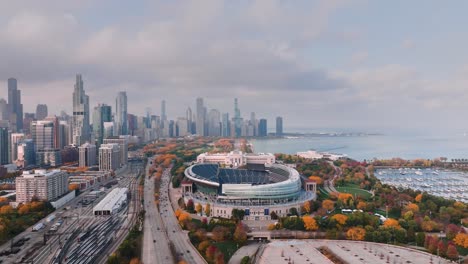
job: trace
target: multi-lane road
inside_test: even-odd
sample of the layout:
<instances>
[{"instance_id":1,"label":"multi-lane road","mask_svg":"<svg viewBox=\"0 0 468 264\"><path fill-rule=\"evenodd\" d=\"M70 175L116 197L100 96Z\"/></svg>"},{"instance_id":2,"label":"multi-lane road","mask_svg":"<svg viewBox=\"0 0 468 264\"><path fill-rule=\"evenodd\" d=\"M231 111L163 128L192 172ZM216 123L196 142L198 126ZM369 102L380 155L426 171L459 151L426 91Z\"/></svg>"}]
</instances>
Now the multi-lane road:
<instances>
[{"instance_id":1,"label":"multi-lane road","mask_svg":"<svg viewBox=\"0 0 468 264\"><path fill-rule=\"evenodd\" d=\"M163 173L161 180L159 200L159 209L154 202L154 177L146 177L145 184L145 206L146 214L145 221L144 242L142 251L144 264L157 263L172 263L175 261L184 260L188 263L207 263L190 242L186 231L182 230L175 216L169 197L170 169L166 169ZM148 166L152 166L149 162Z\"/></svg>"},{"instance_id":2,"label":"multi-lane road","mask_svg":"<svg viewBox=\"0 0 468 264\"><path fill-rule=\"evenodd\" d=\"M154 192L154 177L145 177L144 198L145 217L144 222L144 233L142 253L142 261L144 264L161 263L174 263L174 259L171 252L168 239L167 233L161 217L161 213L158 209L155 203ZM150 161L146 169L147 175L150 165L151 167Z\"/></svg>"}]
</instances>

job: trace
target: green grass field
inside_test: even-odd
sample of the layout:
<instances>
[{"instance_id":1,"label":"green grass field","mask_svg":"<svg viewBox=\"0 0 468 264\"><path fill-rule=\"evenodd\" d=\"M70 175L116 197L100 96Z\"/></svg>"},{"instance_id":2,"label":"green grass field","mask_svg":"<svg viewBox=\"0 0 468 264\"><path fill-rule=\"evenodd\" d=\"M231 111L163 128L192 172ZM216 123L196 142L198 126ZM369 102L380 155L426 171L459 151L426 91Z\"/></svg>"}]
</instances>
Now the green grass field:
<instances>
[{"instance_id":1,"label":"green grass field","mask_svg":"<svg viewBox=\"0 0 468 264\"><path fill-rule=\"evenodd\" d=\"M367 200L371 198L372 196L368 191L361 189L356 185L356 187L347 185L349 186L345 186L335 187L336 190L343 193L349 193L353 195L354 196L359 196L364 199Z\"/></svg>"}]
</instances>

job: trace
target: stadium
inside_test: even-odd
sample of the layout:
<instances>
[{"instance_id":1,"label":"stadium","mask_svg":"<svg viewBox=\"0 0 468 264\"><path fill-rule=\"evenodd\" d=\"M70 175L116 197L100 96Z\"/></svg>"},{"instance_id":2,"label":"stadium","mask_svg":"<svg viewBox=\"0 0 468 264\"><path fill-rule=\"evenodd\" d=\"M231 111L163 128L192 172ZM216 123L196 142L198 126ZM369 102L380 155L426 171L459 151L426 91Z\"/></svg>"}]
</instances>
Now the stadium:
<instances>
[{"instance_id":1,"label":"stadium","mask_svg":"<svg viewBox=\"0 0 468 264\"><path fill-rule=\"evenodd\" d=\"M185 200L192 199L194 202L202 204L210 204L212 216L230 217L230 214L233 208L245 210L246 219L258 220L269 219L270 212L274 211L278 215L286 215L292 207L299 209L304 202L310 200L315 199L315 192L311 191L305 191L302 187L303 183L299 174L295 169L281 164L248 164L244 166L236 168L230 168L220 164L203 163L192 165L185 170L185 176L191 181L183 183L183 188L189 186L190 188L184 189L184 196Z\"/></svg>"}]
</instances>

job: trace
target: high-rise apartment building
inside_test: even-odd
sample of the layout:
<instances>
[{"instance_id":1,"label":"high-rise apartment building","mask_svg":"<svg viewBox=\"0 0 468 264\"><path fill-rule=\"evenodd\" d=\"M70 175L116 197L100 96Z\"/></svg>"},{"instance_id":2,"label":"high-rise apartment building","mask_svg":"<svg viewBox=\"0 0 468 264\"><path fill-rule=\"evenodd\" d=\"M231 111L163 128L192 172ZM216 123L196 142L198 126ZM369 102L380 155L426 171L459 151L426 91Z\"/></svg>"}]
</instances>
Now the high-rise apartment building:
<instances>
[{"instance_id":1,"label":"high-rise apartment building","mask_svg":"<svg viewBox=\"0 0 468 264\"><path fill-rule=\"evenodd\" d=\"M82 77L79 73L76 77L76 82L74 87L73 98L73 121L72 125L73 133L73 145L79 146L90 140L90 134L89 103L89 96L86 95L83 86L83 82Z\"/></svg>"},{"instance_id":2,"label":"high-rise apartment building","mask_svg":"<svg viewBox=\"0 0 468 264\"><path fill-rule=\"evenodd\" d=\"M102 171L114 171L120 167L121 158L120 157L120 151L119 144L102 144L99 149L99 170Z\"/></svg>"},{"instance_id":3,"label":"high-rise apartment building","mask_svg":"<svg viewBox=\"0 0 468 264\"><path fill-rule=\"evenodd\" d=\"M197 117L196 122L196 133L200 136L205 136L205 119L206 111L204 107L203 100L203 98L197 98L196 101L196 113Z\"/></svg>"},{"instance_id":4,"label":"high-rise apartment building","mask_svg":"<svg viewBox=\"0 0 468 264\"><path fill-rule=\"evenodd\" d=\"M16 162L17 166L22 166L20 167L27 168L28 166L32 166L36 164L36 162L35 158L36 158L33 140L31 139L26 139L24 140L18 144L17 151L17 158Z\"/></svg>"},{"instance_id":5,"label":"high-rise apartment building","mask_svg":"<svg viewBox=\"0 0 468 264\"><path fill-rule=\"evenodd\" d=\"M24 203L31 202L33 198L45 201L51 201L59 197L68 192L68 175L65 171L55 170L50 171L42 170L37 170L33 171L24 171L21 176L16 177L16 203Z\"/></svg>"},{"instance_id":6,"label":"high-rise apartment building","mask_svg":"<svg viewBox=\"0 0 468 264\"><path fill-rule=\"evenodd\" d=\"M12 133L11 136L11 154L10 154L12 163L18 159L18 146L24 139L25 141L25 134L23 133Z\"/></svg>"},{"instance_id":7,"label":"high-rise apartment building","mask_svg":"<svg viewBox=\"0 0 468 264\"><path fill-rule=\"evenodd\" d=\"M260 119L258 129L258 136L262 137L266 137L268 135L267 128L267 120L265 119Z\"/></svg>"},{"instance_id":8,"label":"high-rise apartment building","mask_svg":"<svg viewBox=\"0 0 468 264\"><path fill-rule=\"evenodd\" d=\"M104 144L117 144L119 145L120 155L121 160L120 161L120 165L122 166L128 163L128 141L126 137L124 136L113 136L115 137L111 137L104 139Z\"/></svg>"},{"instance_id":9,"label":"high-rise apartment building","mask_svg":"<svg viewBox=\"0 0 468 264\"><path fill-rule=\"evenodd\" d=\"M88 143L86 143L79 147L79 167L90 167L96 165L96 159L97 155L96 150L96 145Z\"/></svg>"},{"instance_id":10,"label":"high-rise apartment building","mask_svg":"<svg viewBox=\"0 0 468 264\"><path fill-rule=\"evenodd\" d=\"M38 104L36 108L36 112L35 116L37 120L41 120L45 119L48 115L48 108L46 104Z\"/></svg>"},{"instance_id":11,"label":"high-rise apartment building","mask_svg":"<svg viewBox=\"0 0 468 264\"><path fill-rule=\"evenodd\" d=\"M112 122L112 111L111 106L104 104L99 104L98 106L94 107L93 114L93 131L96 142L98 146L103 143L104 135L104 122Z\"/></svg>"},{"instance_id":12,"label":"high-rise apartment building","mask_svg":"<svg viewBox=\"0 0 468 264\"><path fill-rule=\"evenodd\" d=\"M103 125L103 140L110 137L114 136L114 132L115 128L114 122L104 122Z\"/></svg>"},{"instance_id":13,"label":"high-rise apartment building","mask_svg":"<svg viewBox=\"0 0 468 264\"><path fill-rule=\"evenodd\" d=\"M54 122L49 120L43 120L39 121L33 121L31 124L31 131L32 139L34 143L36 151L38 150L51 149L55 148L55 143L54 141L55 137L55 133Z\"/></svg>"},{"instance_id":14,"label":"high-rise apartment building","mask_svg":"<svg viewBox=\"0 0 468 264\"><path fill-rule=\"evenodd\" d=\"M281 117L276 117L276 136L282 136L283 134L283 118Z\"/></svg>"},{"instance_id":15,"label":"high-rise apartment building","mask_svg":"<svg viewBox=\"0 0 468 264\"><path fill-rule=\"evenodd\" d=\"M208 114L208 136L212 136L217 137L221 135L221 128L220 117L220 113L219 111L215 109L211 109L209 113Z\"/></svg>"},{"instance_id":16,"label":"high-rise apartment building","mask_svg":"<svg viewBox=\"0 0 468 264\"><path fill-rule=\"evenodd\" d=\"M21 131L23 128L23 106L21 102L21 91L17 89L17 80L13 78L8 78L8 109L10 117L10 129L14 132Z\"/></svg>"},{"instance_id":17,"label":"high-rise apartment building","mask_svg":"<svg viewBox=\"0 0 468 264\"><path fill-rule=\"evenodd\" d=\"M115 128L117 136L118 135L127 135L128 133L127 111L127 97L126 92L122 91L117 94L116 103Z\"/></svg>"}]
</instances>

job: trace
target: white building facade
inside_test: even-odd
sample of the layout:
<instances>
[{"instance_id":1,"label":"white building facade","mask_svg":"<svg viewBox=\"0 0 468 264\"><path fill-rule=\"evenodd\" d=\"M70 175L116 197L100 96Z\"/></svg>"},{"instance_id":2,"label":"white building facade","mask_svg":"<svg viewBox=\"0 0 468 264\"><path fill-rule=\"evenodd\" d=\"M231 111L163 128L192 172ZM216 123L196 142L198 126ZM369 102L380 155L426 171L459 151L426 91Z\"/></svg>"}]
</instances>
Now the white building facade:
<instances>
[{"instance_id":1,"label":"white building facade","mask_svg":"<svg viewBox=\"0 0 468 264\"><path fill-rule=\"evenodd\" d=\"M68 192L68 175L66 172L59 170L45 171L47 170L37 170L35 171L24 171L22 175L16 178L16 199L17 203L23 203L30 202L34 197L40 200L51 201L63 195Z\"/></svg>"},{"instance_id":2,"label":"white building facade","mask_svg":"<svg viewBox=\"0 0 468 264\"><path fill-rule=\"evenodd\" d=\"M102 171L114 171L120 167L120 148L118 144L102 144L99 149L99 170Z\"/></svg>"},{"instance_id":3,"label":"white building facade","mask_svg":"<svg viewBox=\"0 0 468 264\"><path fill-rule=\"evenodd\" d=\"M244 153L240 151L232 151L228 153L217 153L213 154L205 153L200 154L197 158L197 163L213 163L222 164L230 166L243 166L247 164L262 164L267 165L275 163L275 156L270 153L262 153L254 154Z\"/></svg>"}]
</instances>

